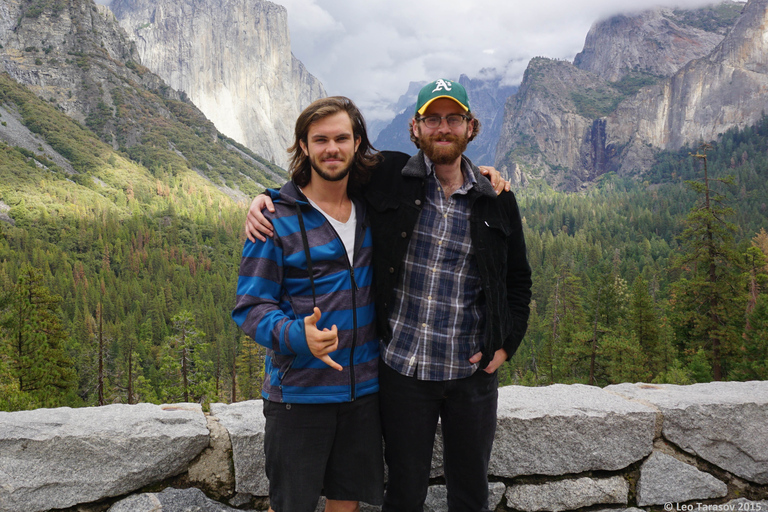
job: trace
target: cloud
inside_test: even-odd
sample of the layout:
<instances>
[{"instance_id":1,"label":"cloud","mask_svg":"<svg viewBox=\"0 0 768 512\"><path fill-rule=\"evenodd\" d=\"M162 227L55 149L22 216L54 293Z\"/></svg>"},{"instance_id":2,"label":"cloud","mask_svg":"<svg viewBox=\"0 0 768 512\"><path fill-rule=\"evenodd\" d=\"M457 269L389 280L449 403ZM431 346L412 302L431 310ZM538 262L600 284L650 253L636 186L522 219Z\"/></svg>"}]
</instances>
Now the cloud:
<instances>
[{"instance_id":1,"label":"cloud","mask_svg":"<svg viewBox=\"0 0 768 512\"><path fill-rule=\"evenodd\" d=\"M411 81L429 81L439 77L458 78L461 73L474 77L484 68L495 68L508 84L518 84L530 59L536 56L570 60L582 49L589 28L596 21L627 10L626 4L612 0L539 0L531 2L514 2L507 0L365 0L275 0L287 8L294 54L322 81L328 93L345 95L354 99L369 118L384 118L393 114L386 109L403 94ZM670 7L696 7L708 4L713 0L671 0ZM659 4L659 0L634 0L632 10L648 9Z\"/></svg>"},{"instance_id":2,"label":"cloud","mask_svg":"<svg viewBox=\"0 0 768 512\"><path fill-rule=\"evenodd\" d=\"M429 81L442 77L457 79L462 73L474 78L484 69L494 68L508 86L519 84L530 58L541 56L571 61L582 48L588 31L594 22L630 9L638 11L666 3L672 7L688 8L711 4L713 0L634 0L630 6L615 0L538 0L522 2L502 0L272 0L287 8L293 52L315 76L321 80L329 94L349 96L360 106L369 120L393 118L394 113L388 108L405 92L412 81ZM95 0L108 5L112 0Z\"/></svg>"}]
</instances>

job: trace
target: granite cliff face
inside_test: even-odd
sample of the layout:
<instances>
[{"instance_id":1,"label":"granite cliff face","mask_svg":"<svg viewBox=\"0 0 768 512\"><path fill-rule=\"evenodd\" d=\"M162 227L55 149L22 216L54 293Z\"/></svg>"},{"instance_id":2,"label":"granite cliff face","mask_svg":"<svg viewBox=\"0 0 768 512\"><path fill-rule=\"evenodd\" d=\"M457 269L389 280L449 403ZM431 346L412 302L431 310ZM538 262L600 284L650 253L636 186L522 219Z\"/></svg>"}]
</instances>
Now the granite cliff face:
<instances>
[{"instance_id":1,"label":"granite cliff face","mask_svg":"<svg viewBox=\"0 0 768 512\"><path fill-rule=\"evenodd\" d=\"M587 36L583 50L575 58L573 63L577 68L592 72L609 81L617 81L631 72L641 72L659 76L670 76L690 61L709 54L722 39L725 31L722 26L716 26L707 31L687 24L684 16L668 8L659 8L632 15L618 15L594 24Z\"/></svg>"},{"instance_id":2,"label":"granite cliff face","mask_svg":"<svg viewBox=\"0 0 768 512\"><path fill-rule=\"evenodd\" d=\"M53 2L50 8L37 11L34 4L21 0L0 0L0 65L11 77L32 90L39 96L60 106L67 114L84 123L88 115L96 110L99 101L111 103L110 92L115 81L132 82L149 89L158 89L163 83L156 75L141 73L124 65L125 61L138 61L138 55L133 44L126 38L107 9L87 1L65 2Z\"/></svg>"},{"instance_id":3,"label":"granite cliff face","mask_svg":"<svg viewBox=\"0 0 768 512\"><path fill-rule=\"evenodd\" d=\"M661 8L632 15L618 16L596 23L587 37L584 49L572 63L541 58L531 60L518 93L507 101L504 124L497 148L495 166L520 183L527 177L544 180L556 188L576 190L607 172L640 173L648 169L658 151L714 138L729 128L751 124L759 118L766 97L761 85L766 76L760 71L767 0L751 0L747 5L730 2L695 11L675 11Z\"/></svg>"},{"instance_id":4,"label":"granite cliff face","mask_svg":"<svg viewBox=\"0 0 768 512\"><path fill-rule=\"evenodd\" d=\"M108 9L89 0L0 0L0 67L10 78L47 103L75 120L101 140L150 171L184 172L187 168L207 178L224 193L237 200L245 200L255 192L284 181L285 173L218 132L212 123L180 92L171 88L158 76L140 64L138 51ZM47 157L71 174L93 171L95 163L86 153L94 155L102 151L92 148L79 156L65 149L59 150L41 142L41 134L50 132L52 124L38 126L44 122L7 101L1 106L8 115L0 129L0 141L36 153L45 152Z\"/></svg>"},{"instance_id":5,"label":"granite cliff face","mask_svg":"<svg viewBox=\"0 0 768 512\"><path fill-rule=\"evenodd\" d=\"M619 93L606 81L594 73L581 70L568 62L535 57L529 64L518 92L507 100L504 122L497 147L495 166L516 184L524 184L529 179L543 179L554 187L570 189L577 188L578 184L594 178L599 171L591 161L601 161L605 156L592 155L592 140L604 137L602 127L598 124L593 131L592 115L598 116L602 106L609 105L619 97ZM588 94L602 100L580 108ZM573 91L584 91L581 97Z\"/></svg>"},{"instance_id":6,"label":"granite cliff face","mask_svg":"<svg viewBox=\"0 0 768 512\"><path fill-rule=\"evenodd\" d=\"M638 95L621 104L617 110L606 119L607 145L624 148L618 171L625 173L641 172L653 149L677 149L687 144L694 144L699 141L711 141L730 128L751 126L765 114L768 103L768 0L750 0L738 21L726 38L706 57L692 61L668 79L652 87L640 91Z\"/></svg>"},{"instance_id":7,"label":"granite cliff face","mask_svg":"<svg viewBox=\"0 0 768 512\"><path fill-rule=\"evenodd\" d=\"M135 43L143 65L159 75L173 88L185 92L191 100L214 124L218 130L279 165L285 167L287 163L286 149L292 144L293 127L297 116L312 101L325 96L324 86L291 53L286 8L269 2L258 0L113 0L111 8L120 23Z\"/></svg>"}]
</instances>

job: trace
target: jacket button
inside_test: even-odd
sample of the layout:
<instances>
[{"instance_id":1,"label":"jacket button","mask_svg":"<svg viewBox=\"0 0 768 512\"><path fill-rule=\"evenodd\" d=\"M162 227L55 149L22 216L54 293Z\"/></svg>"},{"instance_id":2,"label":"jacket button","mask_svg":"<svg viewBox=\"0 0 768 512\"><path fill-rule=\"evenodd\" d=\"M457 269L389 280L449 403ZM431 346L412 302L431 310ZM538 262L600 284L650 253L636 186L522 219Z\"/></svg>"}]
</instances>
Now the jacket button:
<instances>
[{"instance_id":1,"label":"jacket button","mask_svg":"<svg viewBox=\"0 0 768 512\"><path fill-rule=\"evenodd\" d=\"M421 204L421 200L417 199L416 198L415 203L418 206L422 205Z\"/></svg>"},{"instance_id":2,"label":"jacket button","mask_svg":"<svg viewBox=\"0 0 768 512\"><path fill-rule=\"evenodd\" d=\"M389 268L389 273L392 274L394 273L395 269L392 267Z\"/></svg>"},{"instance_id":3,"label":"jacket button","mask_svg":"<svg viewBox=\"0 0 768 512\"><path fill-rule=\"evenodd\" d=\"M407 233L406 232L402 232L401 235L402 238L406 238L407 237Z\"/></svg>"}]
</instances>

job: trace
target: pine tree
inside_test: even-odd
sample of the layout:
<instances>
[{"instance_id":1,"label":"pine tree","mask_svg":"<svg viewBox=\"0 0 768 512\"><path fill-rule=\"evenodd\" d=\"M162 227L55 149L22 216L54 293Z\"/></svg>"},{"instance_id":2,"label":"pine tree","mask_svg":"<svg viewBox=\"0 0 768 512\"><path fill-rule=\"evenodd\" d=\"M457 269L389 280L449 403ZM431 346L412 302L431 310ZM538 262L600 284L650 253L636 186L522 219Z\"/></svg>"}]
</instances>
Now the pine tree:
<instances>
[{"instance_id":1,"label":"pine tree","mask_svg":"<svg viewBox=\"0 0 768 512\"><path fill-rule=\"evenodd\" d=\"M768 380L768 295L761 294L752 312L748 317L750 328L743 335L740 348L740 357L734 366L733 377L739 380Z\"/></svg>"},{"instance_id":2,"label":"pine tree","mask_svg":"<svg viewBox=\"0 0 768 512\"><path fill-rule=\"evenodd\" d=\"M647 358L648 366L648 374L644 376L644 379L652 380L657 375L666 370L666 355L661 342L658 317L654 307L654 303L649 291L649 285L642 276L638 276L632 288L631 309L631 327L643 352Z\"/></svg>"},{"instance_id":3,"label":"pine tree","mask_svg":"<svg viewBox=\"0 0 768 512\"><path fill-rule=\"evenodd\" d=\"M676 282L673 292L673 304L685 331L684 335L694 344L692 353L700 354L698 348L705 348L712 368L712 375L715 381L723 380L726 376L723 366L724 359L730 354L735 338L735 329L732 321L736 316L733 310L737 302L737 292L734 286L737 261L734 248L733 235L736 227L725 219L734 212L725 204L725 196L713 190L713 182L733 183L729 178L713 180L708 175L706 151L712 148L704 144L693 157L703 162L703 177L701 181L689 181L685 182L699 195L700 200L689 213L686 219L686 226L680 237L683 250L680 260L680 266L688 277Z\"/></svg>"},{"instance_id":4,"label":"pine tree","mask_svg":"<svg viewBox=\"0 0 768 512\"><path fill-rule=\"evenodd\" d=\"M746 316L749 317L755 309L761 290L765 284L768 275L765 270L768 259L759 247L755 245L749 247L744 255L748 293L748 297L746 309ZM749 330L751 326L748 318L744 329Z\"/></svg>"},{"instance_id":5,"label":"pine tree","mask_svg":"<svg viewBox=\"0 0 768 512\"><path fill-rule=\"evenodd\" d=\"M125 394L125 402L129 404L138 403L136 386L138 378L142 375L141 363L142 359L138 351L138 341L135 333L126 328L125 324L118 330L125 333L123 337L123 341L119 346L115 378L117 390Z\"/></svg>"},{"instance_id":6,"label":"pine tree","mask_svg":"<svg viewBox=\"0 0 768 512\"><path fill-rule=\"evenodd\" d=\"M12 378L19 393L28 394L37 406L49 406L62 405L66 393L73 390L76 376L72 364L64 350L67 334L58 313L58 308L61 298L52 294L42 281L42 273L28 264L22 268L16 284L11 285L2 302L0 313L0 334L3 344L2 350L10 367Z\"/></svg>"},{"instance_id":7,"label":"pine tree","mask_svg":"<svg viewBox=\"0 0 768 512\"><path fill-rule=\"evenodd\" d=\"M237 375L238 386L240 390L240 397L249 400L259 397L262 383L264 378L264 367L265 349L248 336L243 335L240 342L241 350L237 358Z\"/></svg>"},{"instance_id":8,"label":"pine tree","mask_svg":"<svg viewBox=\"0 0 768 512\"><path fill-rule=\"evenodd\" d=\"M763 254L766 258L766 262L761 272L768 274L768 232L766 232L765 228L761 228L759 232L753 237L752 242L752 246L760 249Z\"/></svg>"},{"instance_id":9,"label":"pine tree","mask_svg":"<svg viewBox=\"0 0 768 512\"><path fill-rule=\"evenodd\" d=\"M646 356L636 336L632 334L619 336L614 334L606 335L601 344L601 350L603 355L606 374L609 382L614 383L646 381L648 374L646 362Z\"/></svg>"},{"instance_id":10,"label":"pine tree","mask_svg":"<svg viewBox=\"0 0 768 512\"><path fill-rule=\"evenodd\" d=\"M97 344L96 348L97 358L97 405L101 406L106 405L104 390L105 384L105 370L104 365L106 353L104 335L103 308L101 301L97 307Z\"/></svg>"},{"instance_id":11,"label":"pine tree","mask_svg":"<svg viewBox=\"0 0 768 512\"><path fill-rule=\"evenodd\" d=\"M626 311L629 300L626 282L618 275L618 267L620 263L620 259L617 254L614 254L612 271L600 273L597 281L593 286L592 312L590 316L591 324L590 359L589 384L596 384L599 376L603 373L602 346L601 338L605 335L626 335L622 327L625 322Z\"/></svg>"},{"instance_id":12,"label":"pine tree","mask_svg":"<svg viewBox=\"0 0 768 512\"><path fill-rule=\"evenodd\" d=\"M21 392L18 383L18 379L16 379L10 352L10 344L5 341L3 331L0 329L0 410L7 411L23 410L29 408L33 408L35 405L29 396ZM5 271L4 267L0 266L0 290L7 293L0 293L0 312L3 312L8 306L12 297L12 282Z\"/></svg>"},{"instance_id":13,"label":"pine tree","mask_svg":"<svg viewBox=\"0 0 768 512\"><path fill-rule=\"evenodd\" d=\"M584 293L583 285L581 279L566 270L560 292L560 300L561 306L559 332L559 350L555 351L559 360L558 366L561 370L559 377L563 382L586 382L588 378L592 333L588 324L582 300Z\"/></svg>"},{"instance_id":14,"label":"pine tree","mask_svg":"<svg viewBox=\"0 0 768 512\"><path fill-rule=\"evenodd\" d=\"M208 353L209 345L204 342L204 334L196 328L194 316L188 310L183 310L172 317L174 333L169 339L169 350L164 359L163 366L166 371L166 375L172 379L174 372L179 379L176 385L172 385L172 389L178 389L182 398L185 402L209 399L215 394L214 387L211 377L213 367L213 363Z\"/></svg>"}]
</instances>

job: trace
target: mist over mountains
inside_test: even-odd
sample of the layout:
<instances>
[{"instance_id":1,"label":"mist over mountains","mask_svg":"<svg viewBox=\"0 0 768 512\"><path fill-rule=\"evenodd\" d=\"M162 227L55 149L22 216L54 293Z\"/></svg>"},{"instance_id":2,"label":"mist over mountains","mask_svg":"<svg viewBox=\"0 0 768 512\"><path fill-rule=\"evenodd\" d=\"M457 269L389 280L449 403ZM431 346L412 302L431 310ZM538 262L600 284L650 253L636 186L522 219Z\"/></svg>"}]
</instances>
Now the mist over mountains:
<instances>
[{"instance_id":1,"label":"mist over mountains","mask_svg":"<svg viewBox=\"0 0 768 512\"><path fill-rule=\"evenodd\" d=\"M764 27L767 2L755 0L748 3L726 2L698 9L682 10L661 7L637 13L615 16L596 22L587 35L584 48L572 62L538 57L531 60L519 87L504 86L502 80L460 77L484 126L479 138L471 144L466 153L478 164L494 165L519 186L538 179L558 189L579 190L609 171L640 177L652 167L656 153L714 139L729 129L751 125L759 119L767 100L762 64ZM379 148L414 152L405 129L416 101L379 134L376 144ZM731 48L726 58L723 48Z\"/></svg>"},{"instance_id":2,"label":"mist over mountains","mask_svg":"<svg viewBox=\"0 0 768 512\"><path fill-rule=\"evenodd\" d=\"M573 63L543 58L532 59L519 87L507 85L496 70L484 70L479 77L459 76L484 127L469 149L467 154L478 164L494 165L519 185L539 178L556 187L574 191L607 172L638 175L648 170L657 152L715 138L720 133L757 122L765 102L761 21L766 17L766 0L752 0L746 4L729 1L709 7L686 10L663 8L616 16L595 23ZM221 0L176 0L159 3L143 0L113 0L109 8L93 5L104 31L88 34L94 44L107 50L111 58L145 67L153 73L141 73L142 86L193 103L221 133L275 164L285 167L295 118L306 105L327 93L320 82L291 54L286 9L267 1ZM129 129L94 98L91 89L75 82L68 61L34 56L41 64L26 65L11 55L30 47L50 52L62 49L50 42L57 37L55 27L45 29L50 35L20 38L12 12L39 10L44 17L46 2L15 2L4 0L4 39L12 44L3 48L4 68L23 84L55 92L49 97L80 122L90 118L113 147L130 147L141 139L141 130ZM414 152L406 130L419 84L413 83L393 108L400 113L388 124L374 122L369 130L377 148ZM75 30L68 52L83 52ZM58 0L49 0L50 7L61 10ZM103 77L93 81L104 92Z\"/></svg>"},{"instance_id":3,"label":"mist over mountains","mask_svg":"<svg viewBox=\"0 0 768 512\"><path fill-rule=\"evenodd\" d=\"M768 3L764 0L752 0L745 5L731 2L688 12L661 8L632 16L619 16L594 24L588 36L584 51L571 63L542 58L531 61L518 94L508 100L504 127L497 147L496 166L512 175L518 171L531 179L541 179L558 188L576 190L608 172L639 177L653 166L655 156L662 150L676 150L685 145L711 141L729 129L751 125L761 118L766 103L765 32Z\"/></svg>"}]
</instances>

